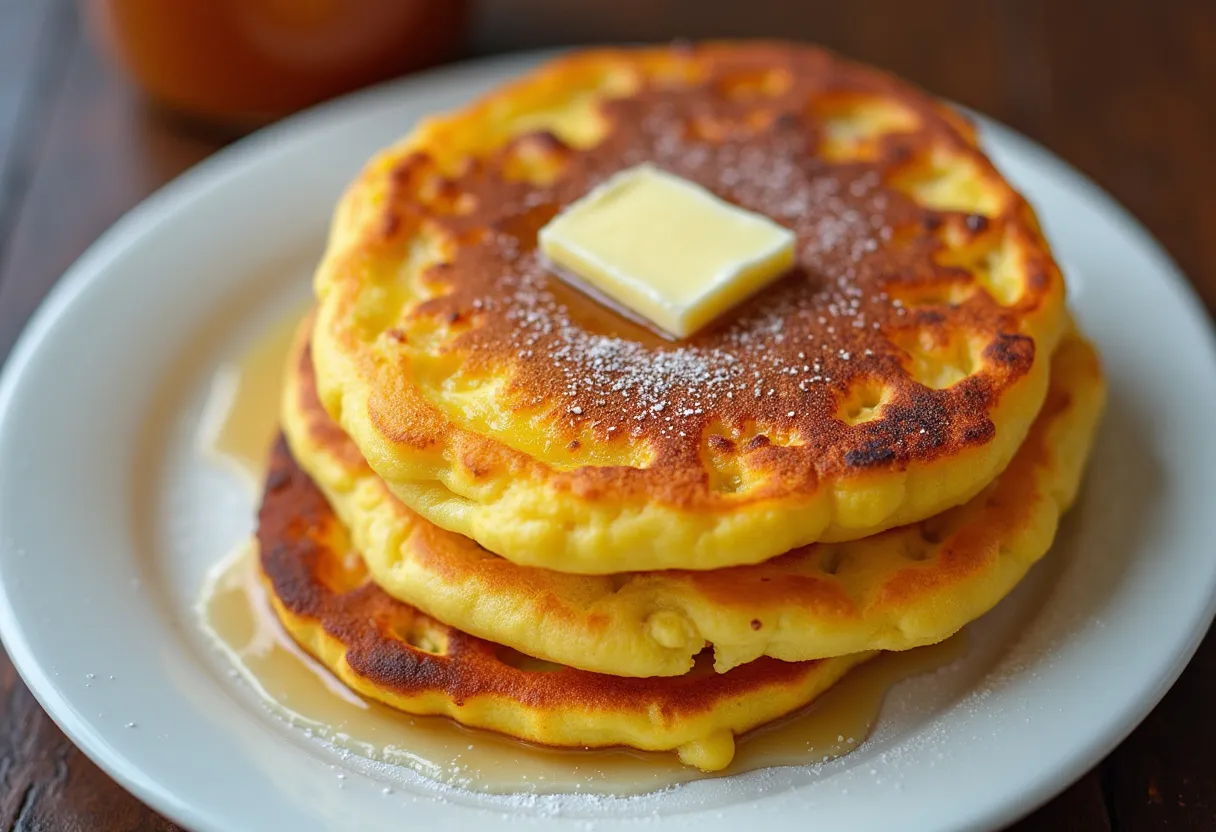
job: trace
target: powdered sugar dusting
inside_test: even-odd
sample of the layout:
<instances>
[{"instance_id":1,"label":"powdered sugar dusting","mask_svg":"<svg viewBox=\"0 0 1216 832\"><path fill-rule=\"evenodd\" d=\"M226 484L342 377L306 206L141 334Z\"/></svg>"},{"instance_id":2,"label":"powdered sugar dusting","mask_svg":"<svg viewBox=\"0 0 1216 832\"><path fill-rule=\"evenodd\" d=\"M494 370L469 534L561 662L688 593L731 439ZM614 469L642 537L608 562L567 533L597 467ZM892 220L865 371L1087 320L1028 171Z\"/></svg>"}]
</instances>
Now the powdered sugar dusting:
<instances>
[{"instance_id":1,"label":"powdered sugar dusting","mask_svg":"<svg viewBox=\"0 0 1216 832\"><path fill-rule=\"evenodd\" d=\"M607 426L614 429L638 429L628 423L660 422L662 432L671 432L680 418L703 415L706 406L730 390L742 373L743 365L735 355L723 349L679 346L656 351L636 341L591 332L572 322L568 309L547 288L550 282L538 257L534 253L517 262L518 273L503 280L513 286L511 306L504 315L514 325L510 344L517 357L531 357L542 342L547 344L546 356L560 374L561 384L552 392L573 402L566 409L571 416L592 418L609 411L622 423ZM672 407L675 398L687 404L683 407ZM534 401L537 405L545 399L538 393Z\"/></svg>"},{"instance_id":2,"label":"powdered sugar dusting","mask_svg":"<svg viewBox=\"0 0 1216 832\"><path fill-rule=\"evenodd\" d=\"M600 104L609 129L592 148L570 146L553 134L527 134L561 169L554 178L528 182L503 176L512 159L490 155L451 183L478 211L427 217L459 244L444 268L449 291L420 304L419 315L475 320L449 344L475 372L507 378L499 404L505 409L530 409L545 432L558 431L553 446L577 449L584 438L645 440L656 469L697 452L708 434L762 432L809 450L782 453L791 462L800 453L825 476L837 465L875 464L935 453L955 436L976 435L990 426L985 404L973 398L962 404L950 391L923 389L907 369L907 354L887 336L913 321L892 286L944 278L935 258L941 245L941 213L918 206L892 182L897 166L925 147L887 142L864 160L828 161L817 146L822 123L813 105L821 80L798 70L785 91L758 97L719 95L712 83L696 87L658 85ZM705 188L727 202L773 219L796 234L795 263L790 273L679 344L654 341L613 325L593 326L566 289L554 289L564 278L544 265L536 253L536 234L554 215L617 172L647 162ZM837 420L838 404L857 379L878 379L891 393L888 401L916 402L905 419L878 417L859 429ZM932 311L949 330L961 316L968 330L991 333L1009 324L1006 309L973 304L966 311L944 304ZM963 143L928 102L917 113L946 129L926 132L934 140ZM920 434L904 429L913 421L934 425ZM579 463L562 451L553 462Z\"/></svg>"},{"instance_id":3,"label":"powdered sugar dusting","mask_svg":"<svg viewBox=\"0 0 1216 832\"><path fill-rule=\"evenodd\" d=\"M896 201L876 169L845 174L813 157L803 125L785 122L771 126L760 144L751 135L709 142L688 134L688 117L675 102L660 100L639 117L637 133L621 136L621 145L587 160L586 179L573 186L561 180L530 204L563 205L619 168L648 161L703 185L734 204L766 215L793 229L798 239L796 273L734 312L734 319L682 343L658 346L589 329L551 290L555 276L534 249L535 224L523 223L523 232L504 225L482 242L495 262L510 264L498 274L493 294L473 296L468 304L476 310L498 310L507 325L492 334L505 338L522 377L545 380L531 385L529 406L556 406L571 424L608 434L679 438L698 436L711 415L803 425L825 422L834 410L834 389L858 374L893 367L881 323L901 314L881 286L884 269L924 254L916 245L894 252L892 222L904 222L913 216L906 204Z\"/></svg>"}]
</instances>

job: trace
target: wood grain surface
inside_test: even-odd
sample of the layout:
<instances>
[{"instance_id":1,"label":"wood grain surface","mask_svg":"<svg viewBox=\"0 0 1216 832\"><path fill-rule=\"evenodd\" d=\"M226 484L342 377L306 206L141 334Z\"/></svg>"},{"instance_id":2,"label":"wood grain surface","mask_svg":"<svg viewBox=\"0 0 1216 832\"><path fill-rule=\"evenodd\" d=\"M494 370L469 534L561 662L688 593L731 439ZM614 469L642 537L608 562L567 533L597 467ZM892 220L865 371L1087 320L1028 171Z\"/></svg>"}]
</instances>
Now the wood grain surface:
<instances>
[{"instance_id":1,"label":"wood grain surface","mask_svg":"<svg viewBox=\"0 0 1216 832\"><path fill-rule=\"evenodd\" d=\"M481 54L555 44L728 36L777 36L819 41L851 56L890 68L936 93L986 112L1038 140L1095 179L1146 224L1189 275L1210 311L1216 307L1216 4L1208 0L1109 0L921 0L804 0L585 0L483 0L478 5L467 52ZM69 264L119 216L161 185L222 146L219 140L192 133L147 108L87 40L71 0L0 0L0 358L6 355L33 310ZM1053 830L1216 830L1216 718L1216 640L1209 637L1181 679L1149 718L1099 766L1014 828L1020 832ZM0 830L161 830L177 828L124 792L69 743L39 707L0 653Z\"/></svg>"}]
</instances>

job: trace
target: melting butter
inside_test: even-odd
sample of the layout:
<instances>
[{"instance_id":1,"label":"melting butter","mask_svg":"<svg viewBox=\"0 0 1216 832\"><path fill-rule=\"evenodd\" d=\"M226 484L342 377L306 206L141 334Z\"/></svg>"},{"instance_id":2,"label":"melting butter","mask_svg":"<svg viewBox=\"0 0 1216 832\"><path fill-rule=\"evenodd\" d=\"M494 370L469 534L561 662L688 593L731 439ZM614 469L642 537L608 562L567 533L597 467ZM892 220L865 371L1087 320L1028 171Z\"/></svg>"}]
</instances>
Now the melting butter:
<instances>
[{"instance_id":1,"label":"melting butter","mask_svg":"<svg viewBox=\"0 0 1216 832\"><path fill-rule=\"evenodd\" d=\"M619 172L562 211L539 231L539 245L548 259L586 285L677 338L687 337L788 271L794 263L794 232L767 218L725 202L701 186L647 163Z\"/></svg>"}]
</instances>

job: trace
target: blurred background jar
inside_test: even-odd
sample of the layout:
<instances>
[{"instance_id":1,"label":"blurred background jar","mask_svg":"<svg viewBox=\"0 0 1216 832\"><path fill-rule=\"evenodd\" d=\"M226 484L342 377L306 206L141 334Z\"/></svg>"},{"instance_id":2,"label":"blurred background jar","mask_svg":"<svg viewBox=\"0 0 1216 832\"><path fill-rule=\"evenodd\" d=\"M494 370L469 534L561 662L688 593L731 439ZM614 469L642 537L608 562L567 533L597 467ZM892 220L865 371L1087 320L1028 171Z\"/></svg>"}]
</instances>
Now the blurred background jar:
<instances>
[{"instance_id":1,"label":"blurred background jar","mask_svg":"<svg viewBox=\"0 0 1216 832\"><path fill-rule=\"evenodd\" d=\"M87 22L104 47L154 102L176 113L227 130L245 131L343 92L448 60L459 53L466 30L469 4L463 0L82 0Z\"/></svg>"}]
</instances>

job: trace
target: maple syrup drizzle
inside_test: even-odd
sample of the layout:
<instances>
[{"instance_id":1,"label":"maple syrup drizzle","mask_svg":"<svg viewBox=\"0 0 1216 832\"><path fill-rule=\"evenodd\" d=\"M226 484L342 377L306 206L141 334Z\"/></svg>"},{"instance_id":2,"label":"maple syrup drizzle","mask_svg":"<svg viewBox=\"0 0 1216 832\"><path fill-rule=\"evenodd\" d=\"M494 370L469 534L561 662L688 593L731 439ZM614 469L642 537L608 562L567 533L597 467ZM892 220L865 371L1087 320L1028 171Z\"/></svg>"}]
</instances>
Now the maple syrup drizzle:
<instances>
[{"instance_id":1,"label":"maple syrup drizzle","mask_svg":"<svg viewBox=\"0 0 1216 832\"><path fill-rule=\"evenodd\" d=\"M768 767L825 762L847 753L862 744L877 718L887 691L902 680L949 665L966 651L965 632L936 646L884 655L857 668L807 709L740 737L735 759L726 770L709 774L681 765L673 753L640 752L628 749L570 750L543 748L481 730L467 729L443 717L411 716L359 697L291 640L276 619L259 578L255 543L250 539L215 567L198 603L205 629L272 710L317 738L375 761L404 766L440 782L489 793L533 792L629 795L649 792L691 780L730 775ZM263 476L267 451L277 428L282 371L295 329L295 318L271 331L240 363L224 367L217 375L200 437L208 452L240 467L255 481Z\"/></svg>"},{"instance_id":2,"label":"maple syrup drizzle","mask_svg":"<svg viewBox=\"0 0 1216 832\"><path fill-rule=\"evenodd\" d=\"M256 486L256 493L260 494L269 450L278 430L280 407L287 357L303 316L293 315L283 320L261 337L243 357L236 361L222 364L213 377L199 432L199 445L206 455L246 474Z\"/></svg>"}]
</instances>

